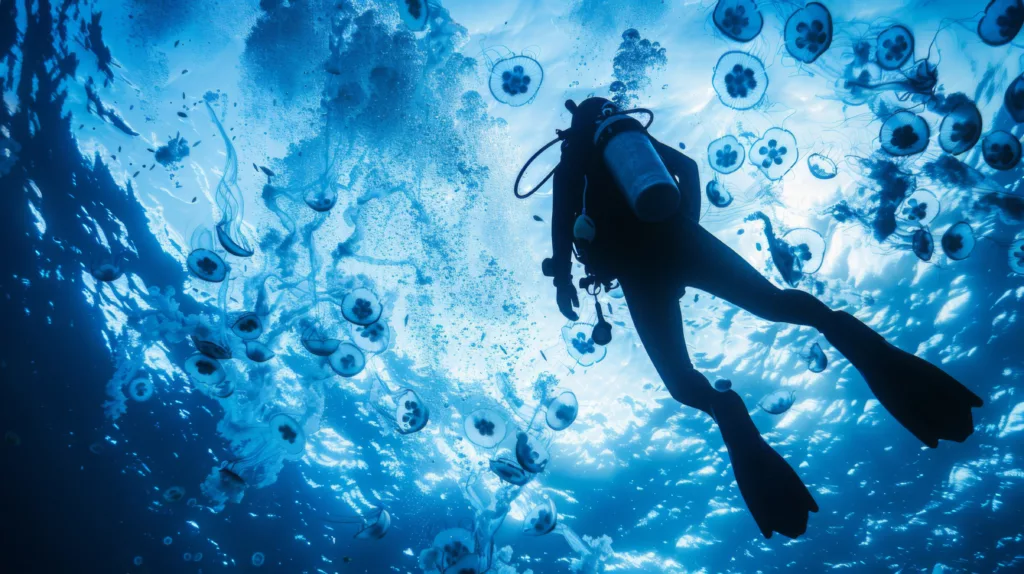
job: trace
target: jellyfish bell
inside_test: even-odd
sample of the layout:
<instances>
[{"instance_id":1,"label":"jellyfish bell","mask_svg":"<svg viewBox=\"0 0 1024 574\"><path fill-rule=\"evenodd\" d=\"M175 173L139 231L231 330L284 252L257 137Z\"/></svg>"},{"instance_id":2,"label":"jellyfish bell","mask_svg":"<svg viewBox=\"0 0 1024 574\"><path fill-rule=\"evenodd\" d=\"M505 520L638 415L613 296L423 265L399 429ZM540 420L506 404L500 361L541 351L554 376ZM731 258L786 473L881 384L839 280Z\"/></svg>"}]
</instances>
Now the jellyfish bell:
<instances>
[{"instance_id":1,"label":"jellyfish bell","mask_svg":"<svg viewBox=\"0 0 1024 574\"><path fill-rule=\"evenodd\" d=\"M383 352L388 348L390 341L390 329L386 321L382 320L381 320L366 326L351 324L350 328L352 339L359 348L368 353L374 354Z\"/></svg>"},{"instance_id":2,"label":"jellyfish bell","mask_svg":"<svg viewBox=\"0 0 1024 574\"><path fill-rule=\"evenodd\" d=\"M834 161L824 155L817 153L813 153L808 156L807 163L810 173L816 178L822 180L828 180L837 176L838 172L838 168Z\"/></svg>"},{"instance_id":3,"label":"jellyfish bell","mask_svg":"<svg viewBox=\"0 0 1024 574\"><path fill-rule=\"evenodd\" d=\"M364 326L370 325L378 321L382 312L382 306L377 295L368 289L363 288L359 288L347 293L342 302L342 313L346 320L353 324Z\"/></svg>"},{"instance_id":4,"label":"jellyfish bell","mask_svg":"<svg viewBox=\"0 0 1024 574\"><path fill-rule=\"evenodd\" d=\"M292 456L301 454L305 451L306 433L299 423L293 418L283 413L279 413L271 417L267 425L270 441L273 446L287 455Z\"/></svg>"},{"instance_id":5,"label":"jellyfish bell","mask_svg":"<svg viewBox=\"0 0 1024 574\"><path fill-rule=\"evenodd\" d=\"M173 503L180 501L184 497L185 491L183 487L177 486L172 486L163 492L162 496L165 501Z\"/></svg>"},{"instance_id":6,"label":"jellyfish bell","mask_svg":"<svg viewBox=\"0 0 1024 574\"><path fill-rule=\"evenodd\" d=\"M921 227L913 233L911 246L914 253L919 259L926 262L930 260L934 252L934 241L931 233L927 228Z\"/></svg>"},{"instance_id":7,"label":"jellyfish bell","mask_svg":"<svg viewBox=\"0 0 1024 574\"><path fill-rule=\"evenodd\" d=\"M990 46L1001 46L1009 43L1016 37L1024 24L1024 2L1020 0L991 0L987 6L977 28L977 34L982 41Z\"/></svg>"},{"instance_id":8,"label":"jellyfish bell","mask_svg":"<svg viewBox=\"0 0 1024 574\"><path fill-rule=\"evenodd\" d=\"M918 189L903 200L897 212L897 218L908 224L916 227L927 226L940 214L941 209L941 205L937 197L931 192L925 189Z\"/></svg>"},{"instance_id":9,"label":"jellyfish bell","mask_svg":"<svg viewBox=\"0 0 1024 574\"><path fill-rule=\"evenodd\" d=\"M115 281L124 275L124 263L128 260L125 254L115 254L96 256L90 263L90 273L97 281L106 282L110 282Z\"/></svg>"},{"instance_id":10,"label":"jellyfish bell","mask_svg":"<svg viewBox=\"0 0 1024 574\"><path fill-rule=\"evenodd\" d=\"M197 353L190 356L186 361L184 367L185 372L193 382L199 386L213 386L225 380L226 374L219 361L201 353Z\"/></svg>"},{"instance_id":11,"label":"jellyfish bell","mask_svg":"<svg viewBox=\"0 0 1024 574\"><path fill-rule=\"evenodd\" d=\"M542 536L551 533L557 524L557 513L553 500L549 498L544 502L531 509L524 519L523 530L523 534L530 536Z\"/></svg>"},{"instance_id":12,"label":"jellyfish bell","mask_svg":"<svg viewBox=\"0 0 1024 574\"><path fill-rule=\"evenodd\" d=\"M398 10L403 21L410 31L417 32L425 30L430 20L430 7L427 0L397 0Z\"/></svg>"},{"instance_id":13,"label":"jellyfish bell","mask_svg":"<svg viewBox=\"0 0 1024 574\"><path fill-rule=\"evenodd\" d=\"M1004 107L1011 117L1018 123L1024 122L1024 72L1014 80L1007 88L1004 94Z\"/></svg>"},{"instance_id":14,"label":"jellyfish bell","mask_svg":"<svg viewBox=\"0 0 1024 574\"><path fill-rule=\"evenodd\" d=\"M976 241L973 229L969 223L961 221L948 228L944 233L941 239L941 245L945 254L952 260L957 261L965 259L970 256L975 246Z\"/></svg>"},{"instance_id":15,"label":"jellyfish bell","mask_svg":"<svg viewBox=\"0 0 1024 574\"><path fill-rule=\"evenodd\" d=\"M464 429L467 439L478 446L485 448L493 448L503 441L507 432L507 424L505 420L496 410L485 408L473 412L464 420Z\"/></svg>"},{"instance_id":16,"label":"jellyfish bell","mask_svg":"<svg viewBox=\"0 0 1024 574\"><path fill-rule=\"evenodd\" d=\"M791 390L779 389L765 396L758 404L761 409L770 414L776 415L784 413L790 409L795 401L795 392Z\"/></svg>"},{"instance_id":17,"label":"jellyfish bell","mask_svg":"<svg viewBox=\"0 0 1024 574\"><path fill-rule=\"evenodd\" d=\"M239 238L232 237L232 233L229 227L230 222L219 222L216 228L216 232L218 240L221 245L228 253L237 257L241 257L245 258L250 257L254 254L254 249L249 245L247 240L239 233L234 233Z\"/></svg>"},{"instance_id":18,"label":"jellyfish bell","mask_svg":"<svg viewBox=\"0 0 1024 574\"><path fill-rule=\"evenodd\" d=\"M710 179L706 185L706 194L711 205L720 208L728 207L733 202L733 195L726 189L725 185L714 179Z\"/></svg>"},{"instance_id":19,"label":"jellyfish bell","mask_svg":"<svg viewBox=\"0 0 1024 574\"><path fill-rule=\"evenodd\" d=\"M986 164L996 170L1005 171L1015 168L1020 162L1022 155L1022 146L1020 140L1010 132L999 130L986 134L982 141L982 154Z\"/></svg>"},{"instance_id":20,"label":"jellyfish bell","mask_svg":"<svg viewBox=\"0 0 1024 574\"><path fill-rule=\"evenodd\" d=\"M227 276L228 271L228 267L221 256L211 250L203 248L199 248L191 252L186 260L187 266L192 275L202 280L213 283L219 283L224 281Z\"/></svg>"},{"instance_id":21,"label":"jellyfish bell","mask_svg":"<svg viewBox=\"0 0 1024 574\"><path fill-rule=\"evenodd\" d=\"M444 571L447 574L482 574L487 571L480 566L484 559L474 554L464 556Z\"/></svg>"},{"instance_id":22,"label":"jellyfish bell","mask_svg":"<svg viewBox=\"0 0 1024 574\"><path fill-rule=\"evenodd\" d=\"M980 112L975 104L971 102L965 102L957 106L946 115L940 125L938 140L941 148L946 152L952 155L959 155L973 148L980 138L982 127L982 118Z\"/></svg>"},{"instance_id":23,"label":"jellyfish bell","mask_svg":"<svg viewBox=\"0 0 1024 574\"><path fill-rule=\"evenodd\" d=\"M712 82L715 90L721 102L732 109L741 110L750 109L762 102L767 89L768 77L763 64L760 59L748 53L739 51L729 51L722 55L714 68Z\"/></svg>"},{"instance_id":24,"label":"jellyfish bell","mask_svg":"<svg viewBox=\"0 0 1024 574\"><path fill-rule=\"evenodd\" d=\"M503 481L516 486L522 486L528 483L532 479L533 475L525 470L509 457L503 456L492 459L489 463L489 469Z\"/></svg>"},{"instance_id":25,"label":"jellyfish bell","mask_svg":"<svg viewBox=\"0 0 1024 574\"><path fill-rule=\"evenodd\" d=\"M275 354L271 348L264 344L258 341L246 341L245 348L246 356L254 362L259 363L267 362L275 356Z\"/></svg>"},{"instance_id":26,"label":"jellyfish bell","mask_svg":"<svg viewBox=\"0 0 1024 574\"><path fill-rule=\"evenodd\" d=\"M380 508L364 519L363 526L353 537L357 539L365 539L378 540L384 537L390 528L391 524L391 516L387 510Z\"/></svg>"},{"instance_id":27,"label":"jellyfish bell","mask_svg":"<svg viewBox=\"0 0 1024 574\"><path fill-rule=\"evenodd\" d=\"M814 63L830 46L833 38L833 24L831 14L823 4L816 2L811 2L794 12L787 21L784 32L785 46L790 55L797 60L806 64Z\"/></svg>"},{"instance_id":28,"label":"jellyfish bell","mask_svg":"<svg viewBox=\"0 0 1024 574\"><path fill-rule=\"evenodd\" d=\"M469 530L462 528L451 528L440 531L434 538L431 547L436 550L438 555L436 561L442 572L452 572L451 568L467 557L475 555L475 538Z\"/></svg>"},{"instance_id":29,"label":"jellyfish bell","mask_svg":"<svg viewBox=\"0 0 1024 574\"><path fill-rule=\"evenodd\" d=\"M720 32L729 38L742 43L749 42L758 36L763 28L764 20L754 0L719 0L712 15L713 22Z\"/></svg>"},{"instance_id":30,"label":"jellyfish bell","mask_svg":"<svg viewBox=\"0 0 1024 574\"><path fill-rule=\"evenodd\" d=\"M327 357L337 351L341 344L340 340L328 337L320 326L316 324L312 324L307 327L301 335L300 340L304 348L312 354L321 357Z\"/></svg>"},{"instance_id":31,"label":"jellyfish bell","mask_svg":"<svg viewBox=\"0 0 1024 574\"><path fill-rule=\"evenodd\" d=\"M793 259L792 263L794 270L802 274L815 274L823 264L826 247L825 239L817 231L806 228L796 228L783 235L782 239L789 247L789 251Z\"/></svg>"},{"instance_id":32,"label":"jellyfish bell","mask_svg":"<svg viewBox=\"0 0 1024 574\"><path fill-rule=\"evenodd\" d=\"M236 319L231 328L232 332L238 337L247 341L258 339L263 334L263 326L262 321L256 313L245 313Z\"/></svg>"},{"instance_id":33,"label":"jellyfish bell","mask_svg":"<svg viewBox=\"0 0 1024 574\"><path fill-rule=\"evenodd\" d=\"M188 552L185 552L183 556L183 560L187 562L193 561L192 560L192 554Z\"/></svg>"},{"instance_id":34,"label":"jellyfish bell","mask_svg":"<svg viewBox=\"0 0 1024 574\"><path fill-rule=\"evenodd\" d=\"M357 347L351 343L340 343L337 348L328 358L330 365L334 372L340 376L347 378L354 377L364 370L366 359L362 351Z\"/></svg>"},{"instance_id":35,"label":"jellyfish bell","mask_svg":"<svg viewBox=\"0 0 1024 574\"><path fill-rule=\"evenodd\" d=\"M546 413L546 422L549 427L556 431L564 430L570 426L575 421L578 414L579 407L577 398L572 391L565 390L554 398L548 405Z\"/></svg>"},{"instance_id":36,"label":"jellyfish bell","mask_svg":"<svg viewBox=\"0 0 1024 574\"><path fill-rule=\"evenodd\" d=\"M1013 272L1019 275L1024 275L1024 239L1018 239L1012 243L1008 251L1008 262L1010 267Z\"/></svg>"},{"instance_id":37,"label":"jellyfish bell","mask_svg":"<svg viewBox=\"0 0 1024 574\"><path fill-rule=\"evenodd\" d=\"M930 127L924 119L910 111L899 111L889 117L882 125L879 136L882 150L891 156L900 157L913 155L923 152L927 147L930 136Z\"/></svg>"},{"instance_id":38,"label":"jellyfish bell","mask_svg":"<svg viewBox=\"0 0 1024 574\"><path fill-rule=\"evenodd\" d=\"M799 158L799 153L795 137L790 131L780 128L774 127L765 131L761 138L754 142L748 155L749 160L769 179L775 181L782 179L795 165Z\"/></svg>"},{"instance_id":39,"label":"jellyfish bell","mask_svg":"<svg viewBox=\"0 0 1024 574\"><path fill-rule=\"evenodd\" d=\"M587 323L574 323L562 328L561 332L568 353L580 366L589 367L603 360L607 353L607 347L596 344L592 338L592 334L594 325Z\"/></svg>"},{"instance_id":40,"label":"jellyfish bell","mask_svg":"<svg viewBox=\"0 0 1024 574\"><path fill-rule=\"evenodd\" d=\"M818 342L813 342L806 350L804 354L804 358L807 364L808 370L813 373L821 373L826 369L828 362L827 356Z\"/></svg>"},{"instance_id":41,"label":"jellyfish bell","mask_svg":"<svg viewBox=\"0 0 1024 574\"><path fill-rule=\"evenodd\" d=\"M513 107L518 107L531 103L536 97L544 78L543 69L537 60L525 55L516 55L503 58L494 63L489 78L489 89L494 98L498 101Z\"/></svg>"},{"instance_id":42,"label":"jellyfish bell","mask_svg":"<svg viewBox=\"0 0 1024 574\"><path fill-rule=\"evenodd\" d=\"M135 402L144 402L150 399L154 393L154 384L147 378L140 378L134 380L129 383L129 395Z\"/></svg>"},{"instance_id":43,"label":"jellyfish bell","mask_svg":"<svg viewBox=\"0 0 1024 574\"><path fill-rule=\"evenodd\" d=\"M222 333L217 330L201 324L195 330L191 337L191 339L197 351L214 359L221 360L231 359L232 354L224 339Z\"/></svg>"},{"instance_id":44,"label":"jellyfish bell","mask_svg":"<svg viewBox=\"0 0 1024 574\"><path fill-rule=\"evenodd\" d=\"M321 213L330 211L336 204L338 200L338 194L336 189L330 185L324 185L322 186L315 186L306 192L303 199L307 206L316 212Z\"/></svg>"},{"instance_id":45,"label":"jellyfish bell","mask_svg":"<svg viewBox=\"0 0 1024 574\"><path fill-rule=\"evenodd\" d=\"M876 59L879 66L886 70L896 70L902 67L914 54L914 35L904 26L897 24L891 26L880 33L876 41Z\"/></svg>"},{"instance_id":46,"label":"jellyfish bell","mask_svg":"<svg viewBox=\"0 0 1024 574\"><path fill-rule=\"evenodd\" d=\"M732 135L726 135L711 142L708 146L708 151L707 156L710 160L712 169L719 173L726 175L737 171L742 165L745 159L745 150L736 137Z\"/></svg>"},{"instance_id":47,"label":"jellyfish bell","mask_svg":"<svg viewBox=\"0 0 1024 574\"><path fill-rule=\"evenodd\" d=\"M515 449L516 458L522 468L527 471L536 474L543 472L549 461L549 456L547 448L535 437L525 432L519 431L516 436L517 439Z\"/></svg>"},{"instance_id":48,"label":"jellyfish bell","mask_svg":"<svg viewBox=\"0 0 1024 574\"><path fill-rule=\"evenodd\" d=\"M402 434L409 434L417 432L423 429L427 424L429 420L429 409L414 390L410 389L406 389L399 396L397 400L397 408L394 416L397 424L398 431Z\"/></svg>"},{"instance_id":49,"label":"jellyfish bell","mask_svg":"<svg viewBox=\"0 0 1024 574\"><path fill-rule=\"evenodd\" d=\"M261 552L255 552L251 558L251 562L254 567L261 567L265 562L265 555Z\"/></svg>"},{"instance_id":50,"label":"jellyfish bell","mask_svg":"<svg viewBox=\"0 0 1024 574\"><path fill-rule=\"evenodd\" d=\"M867 102L874 96L877 84L880 80L883 72L879 66L873 62L866 62L861 65L855 65L844 72L843 76L837 79L835 86L841 100L848 105L855 106L861 105Z\"/></svg>"}]
</instances>

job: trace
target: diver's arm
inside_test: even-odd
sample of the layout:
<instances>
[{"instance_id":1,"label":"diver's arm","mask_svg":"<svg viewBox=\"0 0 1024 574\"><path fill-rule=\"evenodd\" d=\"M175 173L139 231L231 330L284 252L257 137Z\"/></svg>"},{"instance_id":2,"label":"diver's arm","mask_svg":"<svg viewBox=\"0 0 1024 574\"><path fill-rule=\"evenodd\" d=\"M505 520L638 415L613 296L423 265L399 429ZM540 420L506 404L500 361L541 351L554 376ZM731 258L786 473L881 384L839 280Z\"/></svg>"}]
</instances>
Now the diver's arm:
<instances>
[{"instance_id":1,"label":"diver's arm","mask_svg":"<svg viewBox=\"0 0 1024 574\"><path fill-rule=\"evenodd\" d=\"M699 173L697 163L679 151L652 138L651 138L656 150L670 173L677 179L682 202L689 216L695 220L699 219L701 200L701 193Z\"/></svg>"},{"instance_id":2,"label":"diver's arm","mask_svg":"<svg viewBox=\"0 0 1024 574\"><path fill-rule=\"evenodd\" d=\"M575 286L572 282L571 268L574 219L576 215L576 206L582 205L582 197L584 182L582 173L570 169L564 156L563 160L555 170L553 184L553 196L551 221L552 257L544 261L543 271L546 276L552 277L557 291L556 299L561 313L570 320L577 320L578 316L572 308L580 306Z\"/></svg>"}]
</instances>

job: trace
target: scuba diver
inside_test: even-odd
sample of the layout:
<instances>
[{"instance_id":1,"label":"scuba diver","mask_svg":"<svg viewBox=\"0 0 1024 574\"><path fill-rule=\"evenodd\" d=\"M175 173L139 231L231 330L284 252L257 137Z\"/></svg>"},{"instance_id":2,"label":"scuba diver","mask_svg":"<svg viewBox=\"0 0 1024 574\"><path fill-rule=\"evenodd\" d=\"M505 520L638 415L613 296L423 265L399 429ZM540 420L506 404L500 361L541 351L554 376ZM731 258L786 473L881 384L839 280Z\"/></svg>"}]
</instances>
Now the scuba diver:
<instances>
[{"instance_id":1,"label":"scuba diver","mask_svg":"<svg viewBox=\"0 0 1024 574\"><path fill-rule=\"evenodd\" d=\"M578 294L571 275L573 253L584 266L587 275L578 285L594 295L620 284L636 331L661 379L674 400L709 414L720 429L740 492L764 537L770 538L775 531L793 539L806 531L809 514L819 507L793 468L761 437L744 403L728 381L711 382L693 366L686 349L679 301L686 287L697 288L766 320L814 327L857 368L880 403L917 438L933 449L940 439L962 442L973 432L972 408L982 406L982 399L934 365L892 345L850 313L834 311L806 291L778 288L736 253L699 224L701 186L696 162L647 134L654 113L647 109L621 110L605 98L591 97L577 106L571 99L565 105L572 115L571 126L533 155L519 174L515 186L516 197L528 197L554 175L551 228L553 256L544 261L543 273L553 279L558 307L566 318L577 321ZM526 169L545 149L561 141L561 162L533 190L521 195L518 186ZM597 307L599 320L592 339L600 345L610 341L610 328ZM629 114L648 114L646 126Z\"/></svg>"}]
</instances>

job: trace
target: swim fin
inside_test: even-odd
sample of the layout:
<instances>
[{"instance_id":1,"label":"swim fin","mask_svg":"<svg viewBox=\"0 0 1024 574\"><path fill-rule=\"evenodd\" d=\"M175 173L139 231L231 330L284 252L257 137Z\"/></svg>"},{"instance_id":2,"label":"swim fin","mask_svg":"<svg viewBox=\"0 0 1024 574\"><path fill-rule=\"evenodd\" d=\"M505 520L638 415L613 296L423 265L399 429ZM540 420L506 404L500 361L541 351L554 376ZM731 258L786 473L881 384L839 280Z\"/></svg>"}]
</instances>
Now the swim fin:
<instances>
[{"instance_id":1,"label":"swim fin","mask_svg":"<svg viewBox=\"0 0 1024 574\"><path fill-rule=\"evenodd\" d=\"M734 474L742 496L763 535L770 539L775 531L790 538L795 538L805 533L810 512L818 512L818 506L798 475L786 461L764 441L750 417L749 412L738 394L731 390L723 392L714 391L712 401L713 416L719 426L730 456Z\"/></svg>"},{"instance_id":2,"label":"swim fin","mask_svg":"<svg viewBox=\"0 0 1024 574\"><path fill-rule=\"evenodd\" d=\"M971 409L983 406L982 399L938 367L892 345L866 325L847 312L834 312L822 333L861 373L876 398L900 423L931 449L937 447L939 439L963 442L974 431Z\"/></svg>"}]
</instances>

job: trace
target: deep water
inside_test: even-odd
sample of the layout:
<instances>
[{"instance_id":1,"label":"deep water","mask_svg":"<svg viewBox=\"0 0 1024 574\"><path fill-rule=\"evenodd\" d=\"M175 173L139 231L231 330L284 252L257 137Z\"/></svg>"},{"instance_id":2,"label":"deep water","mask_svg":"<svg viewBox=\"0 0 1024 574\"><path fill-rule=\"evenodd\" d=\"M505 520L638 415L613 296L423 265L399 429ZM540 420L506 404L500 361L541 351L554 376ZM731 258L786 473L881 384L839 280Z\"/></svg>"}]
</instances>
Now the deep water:
<instances>
[{"instance_id":1,"label":"deep water","mask_svg":"<svg viewBox=\"0 0 1024 574\"><path fill-rule=\"evenodd\" d=\"M0 342L0 572L531 572L1016 572L1024 569L1024 353L1024 222L1019 149L992 147L1024 133L1024 40L1015 1L825 2L833 23L826 42L796 43L786 23L818 9L787 2L626 0L411 1L369 0L0 0ZM804 289L863 320L895 344L941 366L985 399L969 440L926 449L887 414L854 368L813 329L767 323L695 289L680 299L689 354L709 379L730 379L770 444L797 470L821 507L804 536L762 538L739 492L713 419L671 399L637 338L620 289L597 296L614 338L606 348L594 343L595 301L581 294L580 321L565 321L540 262L550 255L551 187L521 202L511 192L521 165L571 120L563 102L597 95L656 113L649 133L691 157L719 195L701 205L701 223L781 287ZM557 163L557 145L525 172L529 188ZM519 486L499 479L491 462L501 461L530 480ZM528 440L548 461L531 469L515 451ZM905 55L892 43L902 30L913 35ZM716 154L725 137L742 155ZM933 237L927 258L916 239ZM976 108L983 125L965 125Z\"/></svg>"}]
</instances>

